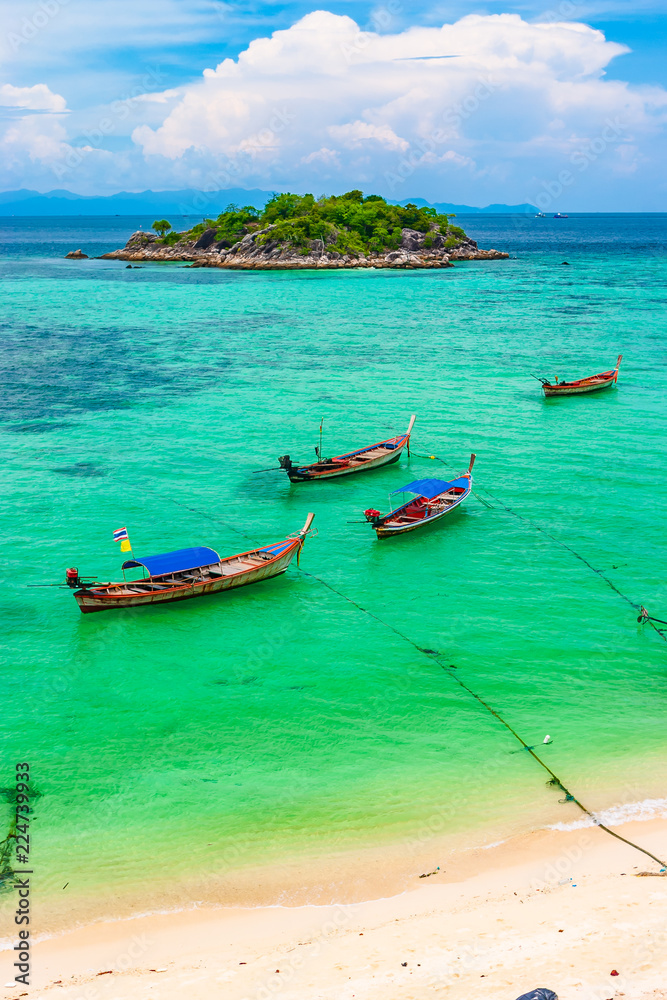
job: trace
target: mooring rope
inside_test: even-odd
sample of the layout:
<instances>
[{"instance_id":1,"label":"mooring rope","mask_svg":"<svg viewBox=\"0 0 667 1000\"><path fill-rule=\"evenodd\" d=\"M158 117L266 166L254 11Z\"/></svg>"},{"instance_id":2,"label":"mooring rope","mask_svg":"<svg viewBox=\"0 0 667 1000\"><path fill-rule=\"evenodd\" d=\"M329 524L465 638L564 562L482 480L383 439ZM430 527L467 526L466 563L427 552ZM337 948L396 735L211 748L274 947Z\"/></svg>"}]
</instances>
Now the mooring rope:
<instances>
[{"instance_id":1,"label":"mooring rope","mask_svg":"<svg viewBox=\"0 0 667 1000\"><path fill-rule=\"evenodd\" d=\"M545 528L524 515L520 514L505 504L501 499L496 496L486 487L480 487L507 512L516 518L530 525L569 552L603 580L613 590L634 609L639 610L640 606L620 591L618 587L600 570L587 559L566 543L559 539ZM434 455L427 456L419 455L418 457L428 458L439 462L444 465L449 465L444 460Z\"/></svg>"},{"instance_id":2,"label":"mooring rope","mask_svg":"<svg viewBox=\"0 0 667 1000\"><path fill-rule=\"evenodd\" d=\"M500 498L496 496L485 486L479 487L504 510L512 516L529 525L534 529L545 535L576 558L601 579L623 600L635 610L643 608L620 590L613 581L608 578L603 571L594 566L590 561L565 542L553 535L550 531L531 519L517 512L505 504ZM648 613L639 615L638 621L648 621L663 640L667 642L667 636L652 623L661 620L652 618ZM453 468L450 463L435 455L424 455L414 452L411 453L418 457L434 460L446 467ZM491 506L475 492L474 494L479 500L489 506Z\"/></svg>"},{"instance_id":3,"label":"mooring rope","mask_svg":"<svg viewBox=\"0 0 667 1000\"><path fill-rule=\"evenodd\" d=\"M254 544L255 540L245 532L228 522L214 517L207 512L190 506L179 501L168 495L152 489L147 490L134 483L125 480L119 477L115 476L116 480L135 489L142 489L143 492L151 493L154 495L170 502L189 511L197 514L220 526L227 528Z\"/></svg>"},{"instance_id":4,"label":"mooring rope","mask_svg":"<svg viewBox=\"0 0 667 1000\"><path fill-rule=\"evenodd\" d=\"M328 589L391 631L413 647L421 654L436 662L451 679L476 700L495 718L502 724L531 756L550 776L550 784L559 788L565 793L566 801L571 801L603 831L649 857L663 868L667 870L667 864L646 849L622 836L599 821L594 812L587 808L577 797L573 795L551 768L535 752L534 747L530 746L502 716L455 673L451 667L440 662L440 653L421 647L412 639L400 630L340 591L321 577L301 569L302 574L316 580Z\"/></svg>"},{"instance_id":5,"label":"mooring rope","mask_svg":"<svg viewBox=\"0 0 667 1000\"><path fill-rule=\"evenodd\" d=\"M440 662L439 652L421 647L406 634L348 596L321 577L298 567L297 572L316 581L409 644L421 654L436 662L442 670L502 724L531 756L550 776L550 783L564 791L567 801L571 801L602 830L652 859L665 870L667 864L641 846L623 837L599 821L595 814L573 795L553 771L535 752L534 747L528 745L505 719L455 673L451 667ZM227 522L221 521L204 511L191 507L163 494L157 494L177 505L200 515L215 523L228 527L255 544L254 540L245 533ZM136 487L136 485L120 479L118 481ZM515 514L519 519L531 522L527 519ZM590 565L582 556L582 562ZM630 601L621 594L624 599Z\"/></svg>"},{"instance_id":6,"label":"mooring rope","mask_svg":"<svg viewBox=\"0 0 667 1000\"><path fill-rule=\"evenodd\" d=\"M435 455L422 455L413 451L410 451L409 455L414 455L417 457L424 458L437 461L444 466L448 468L454 469L454 466ZM494 509L492 504L490 504L474 490L471 488L470 492L485 506L490 509Z\"/></svg>"},{"instance_id":7,"label":"mooring rope","mask_svg":"<svg viewBox=\"0 0 667 1000\"><path fill-rule=\"evenodd\" d=\"M650 615L645 607L642 605L640 610L640 614L636 620L640 623L648 622L651 626L662 639L667 642L667 637L665 633L666 630L658 628L654 623L657 622L664 625L667 625L667 621L661 620Z\"/></svg>"}]
</instances>

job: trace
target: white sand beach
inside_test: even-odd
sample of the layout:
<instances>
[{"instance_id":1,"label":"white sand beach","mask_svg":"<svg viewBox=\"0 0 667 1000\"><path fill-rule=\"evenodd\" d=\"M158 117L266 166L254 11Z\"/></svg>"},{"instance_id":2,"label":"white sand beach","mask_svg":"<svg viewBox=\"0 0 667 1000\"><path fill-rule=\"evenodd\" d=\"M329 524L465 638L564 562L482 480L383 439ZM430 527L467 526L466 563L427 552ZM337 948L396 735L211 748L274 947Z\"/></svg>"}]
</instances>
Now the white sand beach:
<instances>
[{"instance_id":1,"label":"white sand beach","mask_svg":"<svg viewBox=\"0 0 667 1000\"><path fill-rule=\"evenodd\" d=\"M434 996L458 1000L511 1000L538 986L550 987L563 1000L664 1000L667 996L667 877L637 877L641 871L658 872L656 864L600 830L588 828L568 832L540 831L488 850L474 850L465 866L454 863L425 879L415 874L404 892L363 902L348 902L341 887L339 902L327 905L198 908L95 923L51 937L35 944L31 987L5 985L2 997L56 997L60 1000L115 1000L144 997L241 1000L422 1000ZM629 823L617 830L660 856L667 842L667 821ZM1 953L5 970L12 964L7 951Z\"/></svg>"}]
</instances>

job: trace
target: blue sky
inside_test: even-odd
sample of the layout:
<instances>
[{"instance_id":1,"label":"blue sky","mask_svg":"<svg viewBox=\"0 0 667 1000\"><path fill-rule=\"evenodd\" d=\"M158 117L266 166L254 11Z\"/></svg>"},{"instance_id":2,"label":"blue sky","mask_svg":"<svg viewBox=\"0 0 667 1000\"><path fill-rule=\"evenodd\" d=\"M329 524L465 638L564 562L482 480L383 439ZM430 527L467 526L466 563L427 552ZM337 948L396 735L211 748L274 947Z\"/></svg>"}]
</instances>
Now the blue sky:
<instances>
[{"instance_id":1,"label":"blue sky","mask_svg":"<svg viewBox=\"0 0 667 1000\"><path fill-rule=\"evenodd\" d=\"M397 199L411 197L472 204L532 202L547 210L667 210L664 125L667 112L667 64L663 52L667 8L654 0L609 0L537 2L435 3L380 0L375 3L228 3L215 0L0 0L4 35L0 36L0 188L65 189L85 194L151 189L250 187L335 192L358 186Z\"/></svg>"}]
</instances>

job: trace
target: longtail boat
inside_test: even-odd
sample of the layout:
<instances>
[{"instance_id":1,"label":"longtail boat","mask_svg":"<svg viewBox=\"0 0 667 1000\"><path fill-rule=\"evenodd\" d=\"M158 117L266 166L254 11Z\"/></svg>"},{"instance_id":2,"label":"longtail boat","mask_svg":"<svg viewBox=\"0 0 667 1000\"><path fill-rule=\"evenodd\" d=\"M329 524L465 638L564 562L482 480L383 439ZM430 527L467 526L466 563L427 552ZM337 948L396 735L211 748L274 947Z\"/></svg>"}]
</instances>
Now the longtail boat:
<instances>
[{"instance_id":1,"label":"longtail boat","mask_svg":"<svg viewBox=\"0 0 667 1000\"><path fill-rule=\"evenodd\" d=\"M285 470L291 482L296 483L313 481L332 478L381 467L397 461L406 445L409 453L409 440L416 417L412 414L407 431L403 434L351 452L322 460L320 450L316 449L318 453L318 461L309 465L295 465L287 454L279 457L280 468Z\"/></svg>"},{"instance_id":2,"label":"longtail boat","mask_svg":"<svg viewBox=\"0 0 667 1000\"><path fill-rule=\"evenodd\" d=\"M437 479L425 479L414 481L391 494L408 493L413 494L413 498L397 508L384 515L371 507L364 512L367 521L371 523L379 539L411 531L441 519L461 504L470 493L472 482L472 470L476 456L472 453L468 470L459 477L448 482Z\"/></svg>"},{"instance_id":3,"label":"longtail boat","mask_svg":"<svg viewBox=\"0 0 667 1000\"><path fill-rule=\"evenodd\" d=\"M557 376L554 385L545 379L541 379L545 396L562 396L588 393L607 388L616 383L622 355L619 355L615 369L577 380L559 382Z\"/></svg>"},{"instance_id":4,"label":"longtail boat","mask_svg":"<svg viewBox=\"0 0 667 1000\"><path fill-rule=\"evenodd\" d=\"M148 575L140 580L101 584L83 582L75 568L67 570L66 585L76 590L74 596L83 614L108 610L160 605L204 596L251 584L280 575L286 571L294 556L300 554L315 514L309 513L303 529L283 541L223 558L209 547L195 547L143 558L134 558L122 563L123 574L127 569L143 568Z\"/></svg>"}]
</instances>

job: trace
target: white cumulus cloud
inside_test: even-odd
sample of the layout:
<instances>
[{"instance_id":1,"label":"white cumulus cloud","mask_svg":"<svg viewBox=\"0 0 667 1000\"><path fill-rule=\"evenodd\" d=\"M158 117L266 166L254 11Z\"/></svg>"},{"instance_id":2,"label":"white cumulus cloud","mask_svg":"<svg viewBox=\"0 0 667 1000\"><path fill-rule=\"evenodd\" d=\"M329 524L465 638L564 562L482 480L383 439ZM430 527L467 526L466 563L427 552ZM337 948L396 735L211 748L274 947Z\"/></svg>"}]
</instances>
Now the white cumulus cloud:
<instances>
[{"instance_id":1,"label":"white cumulus cloud","mask_svg":"<svg viewBox=\"0 0 667 1000\"><path fill-rule=\"evenodd\" d=\"M378 142L384 149L406 151L409 147L409 141L396 135L391 127L385 124L377 125L358 120L347 124L329 126L328 132L331 137L338 140L342 145L351 148L361 148L371 141Z\"/></svg>"},{"instance_id":2,"label":"white cumulus cloud","mask_svg":"<svg viewBox=\"0 0 667 1000\"><path fill-rule=\"evenodd\" d=\"M44 83L29 87L19 87L3 83L0 87L0 106L8 123L0 135L0 160L3 172L9 177L14 173L23 174L26 163L39 165L38 169L58 158L68 149L66 141L67 131L61 116L67 109L66 101L62 96L54 93Z\"/></svg>"},{"instance_id":3,"label":"white cumulus cloud","mask_svg":"<svg viewBox=\"0 0 667 1000\"><path fill-rule=\"evenodd\" d=\"M339 176L343 186L361 176L386 193L401 197L401 183L417 173L431 189L467 172L471 186L503 177L527 201L540 175L550 176L553 160L566 160L587 141L594 141L610 120L620 123L614 147L661 128L667 95L661 88L637 87L605 78L606 67L627 48L606 39L602 32L580 23L528 23L516 14L472 15L439 27L413 27L394 34L363 33L351 18L317 10L287 29L254 41L235 60L227 59L183 90L180 99L158 127L140 126L132 137L148 158L177 161L199 156L211 172L218 164L257 183L268 179L283 185L315 184L318 176ZM621 166L622 157L597 158L609 172Z\"/></svg>"},{"instance_id":4,"label":"white cumulus cloud","mask_svg":"<svg viewBox=\"0 0 667 1000\"><path fill-rule=\"evenodd\" d=\"M66 102L63 96L54 93L44 84L40 84L30 87L17 87L7 83L0 86L0 106L8 108L16 108L30 110L58 112L66 111Z\"/></svg>"},{"instance_id":5,"label":"white cumulus cloud","mask_svg":"<svg viewBox=\"0 0 667 1000\"><path fill-rule=\"evenodd\" d=\"M621 193L629 182L654 192L665 187L660 163L667 94L661 87L634 85L606 76L611 61L629 50L584 23L525 22L518 14L471 15L437 26L415 26L391 33L365 32L349 17L318 9L288 28L254 40L234 59L226 59L190 83L136 100L132 108L131 140L126 148L90 154L76 176L92 183L98 168L107 183L131 188L257 186L303 190L361 187L399 199L412 196L469 203L534 201L542 190L569 185L585 203L602 189ZM58 151L67 119L37 115L25 139L28 158L38 155L76 158L76 153ZM8 88L5 103L21 98L54 112L64 110L43 83L31 88ZM21 137L14 134L13 153L18 157ZM571 173L572 181L557 180L563 171ZM76 146L75 131L66 140Z\"/></svg>"}]
</instances>

